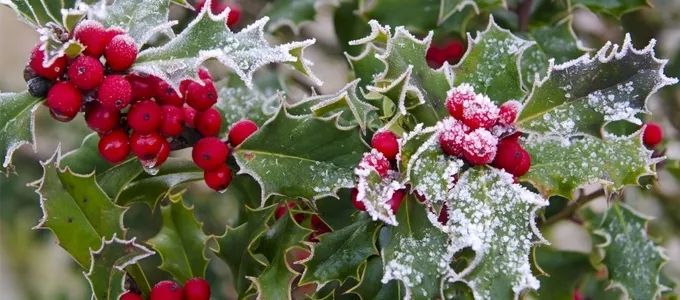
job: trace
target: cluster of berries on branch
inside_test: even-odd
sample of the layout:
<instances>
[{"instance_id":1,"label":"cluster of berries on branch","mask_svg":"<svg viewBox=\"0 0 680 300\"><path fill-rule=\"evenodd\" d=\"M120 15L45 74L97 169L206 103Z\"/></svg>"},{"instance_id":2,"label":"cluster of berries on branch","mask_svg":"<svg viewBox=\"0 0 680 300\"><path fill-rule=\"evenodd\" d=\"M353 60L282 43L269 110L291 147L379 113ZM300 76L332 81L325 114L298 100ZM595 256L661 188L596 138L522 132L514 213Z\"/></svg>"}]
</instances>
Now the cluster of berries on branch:
<instances>
[{"instance_id":1,"label":"cluster of berries on branch","mask_svg":"<svg viewBox=\"0 0 680 300\"><path fill-rule=\"evenodd\" d=\"M210 287L207 281L201 278L193 278L185 282L184 287L181 286L174 281L166 280L158 282L152 289L148 300L209 300L211 293ZM120 297L120 300L144 300L139 294L133 291L128 291Z\"/></svg>"}]
</instances>

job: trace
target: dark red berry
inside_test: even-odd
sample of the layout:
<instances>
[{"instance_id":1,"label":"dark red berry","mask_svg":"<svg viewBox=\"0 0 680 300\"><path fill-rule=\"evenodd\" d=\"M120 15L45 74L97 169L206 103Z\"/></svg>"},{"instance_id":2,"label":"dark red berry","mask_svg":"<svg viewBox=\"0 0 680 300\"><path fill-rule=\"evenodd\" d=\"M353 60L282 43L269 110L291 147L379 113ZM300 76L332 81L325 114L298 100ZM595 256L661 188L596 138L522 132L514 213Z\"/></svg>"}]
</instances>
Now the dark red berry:
<instances>
[{"instance_id":1,"label":"dark red berry","mask_svg":"<svg viewBox=\"0 0 680 300\"><path fill-rule=\"evenodd\" d=\"M462 157L463 153L463 149L465 137L467 133L470 129L460 121L456 119L452 118L448 118L441 122L441 127L439 135L439 142L443 152L449 155L457 157Z\"/></svg>"},{"instance_id":2,"label":"dark red berry","mask_svg":"<svg viewBox=\"0 0 680 300\"><path fill-rule=\"evenodd\" d=\"M483 128L488 129L497 123L499 115L499 109L488 97L480 95L476 97L474 101L468 101L463 104L463 123L472 129Z\"/></svg>"},{"instance_id":3,"label":"dark red berry","mask_svg":"<svg viewBox=\"0 0 680 300\"><path fill-rule=\"evenodd\" d=\"M162 119L162 112L160 107L152 100L145 100L133 104L129 110L127 118L128 123L133 130L141 134L145 134L153 132L161 125Z\"/></svg>"},{"instance_id":4,"label":"dark red berry","mask_svg":"<svg viewBox=\"0 0 680 300\"><path fill-rule=\"evenodd\" d=\"M436 45L431 45L427 52L426 59L429 65L434 68L438 68L442 66L444 62L448 62L452 64L458 62L463 56L465 51L465 47L461 40L452 40L444 44Z\"/></svg>"},{"instance_id":5,"label":"dark red berry","mask_svg":"<svg viewBox=\"0 0 680 300\"><path fill-rule=\"evenodd\" d=\"M164 280L156 284L152 289L150 295L150 300L182 300L183 294L182 288L176 283L168 280Z\"/></svg>"},{"instance_id":6,"label":"dark red berry","mask_svg":"<svg viewBox=\"0 0 680 300\"><path fill-rule=\"evenodd\" d=\"M194 81L190 80L187 79L180 82L180 91L183 96L184 97L186 98L188 87Z\"/></svg>"},{"instance_id":7,"label":"dark red berry","mask_svg":"<svg viewBox=\"0 0 680 300\"><path fill-rule=\"evenodd\" d=\"M74 85L68 82L60 82L53 86L48 93L46 103L49 108L51 113L56 120L63 122L71 121L77 115L81 108L82 104L82 94Z\"/></svg>"},{"instance_id":8,"label":"dark red berry","mask_svg":"<svg viewBox=\"0 0 680 300\"><path fill-rule=\"evenodd\" d=\"M521 154L521 158L520 162L515 170L516 171L512 174L516 177L520 177L524 175L530 170L531 164L531 156L526 150L522 149Z\"/></svg>"},{"instance_id":9,"label":"dark red berry","mask_svg":"<svg viewBox=\"0 0 680 300\"><path fill-rule=\"evenodd\" d=\"M167 160L171 151L171 147L169 142L167 140L163 139L162 141L161 139L161 146L156 157L150 161L150 167L158 168L159 167Z\"/></svg>"},{"instance_id":10,"label":"dark red berry","mask_svg":"<svg viewBox=\"0 0 680 300\"><path fill-rule=\"evenodd\" d=\"M35 74L41 76L50 80L54 80L61 76L66 71L66 67L68 62L68 58L64 55L63 55L58 58L56 58L52 64L45 66L45 51L40 49L44 44L37 44L33 49L29 61L29 65Z\"/></svg>"},{"instance_id":11,"label":"dark red berry","mask_svg":"<svg viewBox=\"0 0 680 300\"><path fill-rule=\"evenodd\" d=\"M195 164L202 169L208 171L214 170L216 169L225 163L229 154L229 149L224 142L215 137L207 137L199 140L194 146L192 152L192 157Z\"/></svg>"},{"instance_id":12,"label":"dark red berry","mask_svg":"<svg viewBox=\"0 0 680 300\"><path fill-rule=\"evenodd\" d=\"M394 192L391 198L386 202L390 207L391 211L396 214L403 200L406 195L406 190L404 189L399 189L401 190L394 191Z\"/></svg>"},{"instance_id":13,"label":"dark red berry","mask_svg":"<svg viewBox=\"0 0 680 300\"><path fill-rule=\"evenodd\" d=\"M53 85L54 85L52 81L46 78L38 76L33 78L29 79L27 83L27 88L31 96L38 98L45 98Z\"/></svg>"},{"instance_id":14,"label":"dark red berry","mask_svg":"<svg viewBox=\"0 0 680 300\"><path fill-rule=\"evenodd\" d=\"M225 190L228 186L232 179L232 175L230 170L226 165L222 164L215 169L208 171L204 171L204 180L208 186L212 189L216 191L221 191Z\"/></svg>"},{"instance_id":15,"label":"dark red berry","mask_svg":"<svg viewBox=\"0 0 680 300\"><path fill-rule=\"evenodd\" d=\"M234 147L240 146L239 145L258 130L258 126L253 121L249 120L242 120L233 124L232 128L229 131L228 135L230 144Z\"/></svg>"},{"instance_id":16,"label":"dark red berry","mask_svg":"<svg viewBox=\"0 0 680 300\"><path fill-rule=\"evenodd\" d=\"M381 153L374 149L371 152L365 153L363 157L358 166L361 169L373 168L380 176L384 178L388 176L388 172L391 168L389 160Z\"/></svg>"},{"instance_id":17,"label":"dark red berry","mask_svg":"<svg viewBox=\"0 0 680 300\"><path fill-rule=\"evenodd\" d=\"M209 300L211 294L210 287L207 281L201 278L194 278L185 282L183 289L183 294L184 300Z\"/></svg>"},{"instance_id":18,"label":"dark red berry","mask_svg":"<svg viewBox=\"0 0 680 300\"><path fill-rule=\"evenodd\" d=\"M106 46L109 41L110 35L101 23L93 20L85 20L77 25L74 31L74 38L86 47L83 52L86 55L98 58L103 55Z\"/></svg>"},{"instance_id":19,"label":"dark red berry","mask_svg":"<svg viewBox=\"0 0 680 300\"><path fill-rule=\"evenodd\" d=\"M463 110L465 102L474 101L476 94L474 91L473 87L468 84L461 84L461 85L449 91L446 103L445 104L451 116L457 119L462 120L463 116Z\"/></svg>"},{"instance_id":20,"label":"dark red berry","mask_svg":"<svg viewBox=\"0 0 680 300\"><path fill-rule=\"evenodd\" d=\"M142 76L134 74L126 75L126 80L130 83L132 90L132 97L133 101L148 99L155 97L156 93L156 79L151 76Z\"/></svg>"},{"instance_id":21,"label":"dark red berry","mask_svg":"<svg viewBox=\"0 0 680 300\"><path fill-rule=\"evenodd\" d=\"M352 190L351 188L351 199L352 203L357 210L361 211L365 211L366 209L365 204L357 198L358 194L358 190L357 188L353 188Z\"/></svg>"},{"instance_id":22,"label":"dark red berry","mask_svg":"<svg viewBox=\"0 0 680 300\"><path fill-rule=\"evenodd\" d=\"M275 220L277 220L279 219L286 214L288 209L293 209L295 206L295 202L287 202L286 204L282 203L278 205L274 215Z\"/></svg>"},{"instance_id":23,"label":"dark red berry","mask_svg":"<svg viewBox=\"0 0 680 300\"><path fill-rule=\"evenodd\" d=\"M502 104L499 109L499 115L498 122L504 125L511 125L514 123L521 108L521 103L518 101L512 100Z\"/></svg>"},{"instance_id":24,"label":"dark red berry","mask_svg":"<svg viewBox=\"0 0 680 300\"><path fill-rule=\"evenodd\" d=\"M126 159L129 154L129 143L128 134L121 129L117 129L112 131L109 133L102 136L98 144L98 149L101 156L109 162L113 164L121 162Z\"/></svg>"},{"instance_id":25,"label":"dark red berry","mask_svg":"<svg viewBox=\"0 0 680 300\"><path fill-rule=\"evenodd\" d=\"M241 8L239 4L237 3L231 2L226 4L226 6L230 8L230 12L227 18L226 23L230 27L238 23L241 17Z\"/></svg>"},{"instance_id":26,"label":"dark red berry","mask_svg":"<svg viewBox=\"0 0 680 300\"><path fill-rule=\"evenodd\" d=\"M161 107L162 115L162 121L159 128L160 133L167 137L174 137L178 136L183 132L184 126L184 114L181 108L169 105L165 105Z\"/></svg>"},{"instance_id":27,"label":"dark red berry","mask_svg":"<svg viewBox=\"0 0 680 300\"><path fill-rule=\"evenodd\" d=\"M399 151L399 147L397 137L395 134L390 131L381 131L374 134L371 143L372 147L382 153L386 158L390 160L394 160Z\"/></svg>"},{"instance_id":28,"label":"dark red berry","mask_svg":"<svg viewBox=\"0 0 680 300\"><path fill-rule=\"evenodd\" d=\"M473 165L479 165L488 164L492 162L496 154L498 141L490 132L484 129L480 128L466 135L464 142L463 155L468 162Z\"/></svg>"},{"instance_id":29,"label":"dark red berry","mask_svg":"<svg viewBox=\"0 0 680 300\"><path fill-rule=\"evenodd\" d=\"M514 175L516 170L520 163L522 159L522 148L517 141L505 139L498 142L497 153L491 165L496 168L502 169L509 173Z\"/></svg>"},{"instance_id":30,"label":"dark red berry","mask_svg":"<svg viewBox=\"0 0 680 300\"><path fill-rule=\"evenodd\" d=\"M81 55L70 64L68 71L69 80L77 87L82 90L90 90L99 86L104 76L104 67L98 59L88 56Z\"/></svg>"},{"instance_id":31,"label":"dark red berry","mask_svg":"<svg viewBox=\"0 0 680 300\"><path fill-rule=\"evenodd\" d=\"M162 105L171 105L175 106L180 107L184 104L184 100L166 81L159 80L156 89L156 100Z\"/></svg>"},{"instance_id":32,"label":"dark red berry","mask_svg":"<svg viewBox=\"0 0 680 300\"><path fill-rule=\"evenodd\" d=\"M441 208L441 209L440 213L438 217L438 221L443 225L446 225L448 221L449 217L448 212L448 208L446 204L447 203L444 203Z\"/></svg>"},{"instance_id":33,"label":"dark red berry","mask_svg":"<svg viewBox=\"0 0 680 300\"><path fill-rule=\"evenodd\" d=\"M130 147L132 151L136 156L142 160L151 160L155 158L160 150L163 143L164 138L157 132L152 132L147 134L143 134L138 132L133 132L130 137Z\"/></svg>"},{"instance_id":34,"label":"dark red berry","mask_svg":"<svg viewBox=\"0 0 680 300\"><path fill-rule=\"evenodd\" d=\"M109 75L104 78L99 87L98 93L97 95L100 103L108 108L121 110L130 104L132 97L132 88L129 82L122 75Z\"/></svg>"},{"instance_id":35,"label":"dark red berry","mask_svg":"<svg viewBox=\"0 0 680 300\"><path fill-rule=\"evenodd\" d=\"M126 34L115 36L106 46L104 55L105 55L107 65L114 71L123 71L131 67L137 57L138 52L137 47L133 38Z\"/></svg>"},{"instance_id":36,"label":"dark red berry","mask_svg":"<svg viewBox=\"0 0 680 300\"><path fill-rule=\"evenodd\" d=\"M185 124L190 127L195 128L194 120L196 115L198 112L194 109L188 105L184 105L183 107L182 105L182 111L184 116Z\"/></svg>"},{"instance_id":37,"label":"dark red berry","mask_svg":"<svg viewBox=\"0 0 680 300\"><path fill-rule=\"evenodd\" d=\"M663 139L663 129L658 123L649 122L645 124L646 126L643 133L643 140L644 144L650 147L653 147L659 144Z\"/></svg>"},{"instance_id":38,"label":"dark red berry","mask_svg":"<svg viewBox=\"0 0 680 300\"><path fill-rule=\"evenodd\" d=\"M215 108L211 108L203 112L199 112L195 115L194 122L195 127L200 134L204 137L215 136L219 133L222 125L222 118L220 113Z\"/></svg>"},{"instance_id":39,"label":"dark red berry","mask_svg":"<svg viewBox=\"0 0 680 300\"><path fill-rule=\"evenodd\" d=\"M200 112L207 110L213 106L217 101L217 92L214 85L211 81L203 81L202 83L196 82L191 82L187 88L186 97L186 103L195 109Z\"/></svg>"},{"instance_id":40,"label":"dark red berry","mask_svg":"<svg viewBox=\"0 0 680 300\"><path fill-rule=\"evenodd\" d=\"M98 133L103 134L108 132L116 128L120 125L121 115L120 111L107 108L103 106L98 102L93 102L86 105L85 119L87 124L89 128Z\"/></svg>"},{"instance_id":41,"label":"dark red berry","mask_svg":"<svg viewBox=\"0 0 680 300\"><path fill-rule=\"evenodd\" d=\"M143 298L139 295L131 291L128 291L120 297L119 300L143 300Z\"/></svg>"},{"instance_id":42,"label":"dark red berry","mask_svg":"<svg viewBox=\"0 0 680 300\"><path fill-rule=\"evenodd\" d=\"M315 231L324 232L329 232L332 230L331 229L319 216L315 214L316 215L312 215L311 220L310 219L311 226Z\"/></svg>"}]
</instances>

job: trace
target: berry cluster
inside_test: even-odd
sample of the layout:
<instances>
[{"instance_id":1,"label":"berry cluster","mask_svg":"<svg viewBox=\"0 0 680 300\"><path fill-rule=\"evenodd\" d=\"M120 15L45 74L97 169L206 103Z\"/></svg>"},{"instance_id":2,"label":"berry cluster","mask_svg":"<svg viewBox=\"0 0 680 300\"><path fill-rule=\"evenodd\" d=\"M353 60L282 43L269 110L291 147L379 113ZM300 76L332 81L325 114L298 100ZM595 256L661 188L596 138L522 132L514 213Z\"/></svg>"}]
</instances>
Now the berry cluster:
<instances>
[{"instance_id":1,"label":"berry cluster","mask_svg":"<svg viewBox=\"0 0 680 300\"><path fill-rule=\"evenodd\" d=\"M241 8L239 4L234 2L230 2L224 3L218 0L213 0L210 6L211 12L216 15L221 13L229 7L230 11L226 21L226 25L230 27L238 23L241 17ZM206 0L198 0L195 5L197 11L201 11L206 4Z\"/></svg>"},{"instance_id":2,"label":"berry cluster","mask_svg":"<svg viewBox=\"0 0 680 300\"><path fill-rule=\"evenodd\" d=\"M426 60L429 66L436 69L439 68L446 62L453 64L457 63L461 59L465 52L465 46L461 40L451 40L441 44L432 44L428 49L426 55Z\"/></svg>"},{"instance_id":3,"label":"berry cluster","mask_svg":"<svg viewBox=\"0 0 680 300\"><path fill-rule=\"evenodd\" d=\"M210 287L207 281L201 278L194 278L185 282L185 283L183 288L175 282L168 280L161 281L154 286L150 295L149 300L209 300L211 294ZM120 300L143 300L143 298L138 294L132 291L129 291L121 296Z\"/></svg>"}]
</instances>

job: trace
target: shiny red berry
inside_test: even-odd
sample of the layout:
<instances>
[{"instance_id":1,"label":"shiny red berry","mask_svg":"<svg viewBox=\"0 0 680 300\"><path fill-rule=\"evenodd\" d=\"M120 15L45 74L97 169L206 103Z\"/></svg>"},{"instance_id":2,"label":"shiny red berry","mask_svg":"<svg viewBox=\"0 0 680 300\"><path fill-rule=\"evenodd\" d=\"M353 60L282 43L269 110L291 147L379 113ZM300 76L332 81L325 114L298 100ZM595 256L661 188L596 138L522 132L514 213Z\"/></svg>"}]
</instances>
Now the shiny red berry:
<instances>
[{"instance_id":1,"label":"shiny red berry","mask_svg":"<svg viewBox=\"0 0 680 300\"><path fill-rule=\"evenodd\" d=\"M125 77L128 82L130 83L132 91L132 97L133 101L137 101L147 99L154 98L156 94L156 87L157 83L155 78L151 76L143 76L135 74L130 74Z\"/></svg>"},{"instance_id":2,"label":"shiny red berry","mask_svg":"<svg viewBox=\"0 0 680 300\"><path fill-rule=\"evenodd\" d=\"M658 123L649 122L645 124L646 126L643 133L643 140L644 144L650 147L653 147L659 144L663 139L663 129Z\"/></svg>"},{"instance_id":3,"label":"shiny red berry","mask_svg":"<svg viewBox=\"0 0 680 300\"><path fill-rule=\"evenodd\" d=\"M463 110L465 102L471 101L475 101L476 94L472 86L468 84L461 84L460 86L456 87L449 91L447 99L445 104L451 116L461 121L463 117Z\"/></svg>"},{"instance_id":4,"label":"shiny red berry","mask_svg":"<svg viewBox=\"0 0 680 300\"><path fill-rule=\"evenodd\" d=\"M483 128L488 129L497 123L499 115L499 109L488 97L479 95L475 99L474 101L466 101L463 105L463 116L462 120L464 124L472 129Z\"/></svg>"},{"instance_id":5,"label":"shiny red berry","mask_svg":"<svg viewBox=\"0 0 680 300\"><path fill-rule=\"evenodd\" d=\"M169 105L165 105L161 107L162 115L162 121L159 128L160 133L167 137L174 137L178 136L183 132L184 128L184 114L181 108Z\"/></svg>"},{"instance_id":6,"label":"shiny red berry","mask_svg":"<svg viewBox=\"0 0 680 300\"><path fill-rule=\"evenodd\" d=\"M352 188L350 194L351 192L351 199L352 203L357 210L361 211L365 211L366 209L365 204L361 201L359 201L357 197L358 195L358 189L356 188Z\"/></svg>"},{"instance_id":7,"label":"shiny red berry","mask_svg":"<svg viewBox=\"0 0 680 300\"><path fill-rule=\"evenodd\" d=\"M56 58L52 64L45 66L45 51L40 49L44 44L37 44L33 49L29 61L29 65L35 74L50 80L54 80L61 76L66 71L66 67L68 62L68 58L64 55L63 55L58 58Z\"/></svg>"},{"instance_id":8,"label":"shiny red berry","mask_svg":"<svg viewBox=\"0 0 680 300\"><path fill-rule=\"evenodd\" d=\"M194 109L188 105L184 105L183 107L182 105L182 111L184 116L185 124L190 127L195 128L195 124L194 123L195 117L198 112Z\"/></svg>"},{"instance_id":9,"label":"shiny red berry","mask_svg":"<svg viewBox=\"0 0 680 300\"><path fill-rule=\"evenodd\" d=\"M103 135L100 139L98 145L98 149L101 156L109 162L113 164L121 162L126 159L129 154L129 143L128 134L121 129L116 129L107 134Z\"/></svg>"},{"instance_id":10,"label":"shiny red berry","mask_svg":"<svg viewBox=\"0 0 680 300\"><path fill-rule=\"evenodd\" d=\"M93 20L86 20L79 23L74 30L74 38L86 47L83 52L86 56L91 56L97 58L101 57L104 53L105 48L111 36L101 23Z\"/></svg>"},{"instance_id":11,"label":"shiny red berry","mask_svg":"<svg viewBox=\"0 0 680 300\"><path fill-rule=\"evenodd\" d=\"M132 151L139 159L148 161L156 158L160 150L163 143L164 138L157 132L152 132L147 134L143 134L138 132L133 132L130 137L130 147Z\"/></svg>"},{"instance_id":12,"label":"shiny red berry","mask_svg":"<svg viewBox=\"0 0 680 300\"><path fill-rule=\"evenodd\" d=\"M47 97L46 104L49 108L52 115L56 120L63 122L68 122L75 118L82 106L82 94L74 85L69 82L61 82L54 85L49 91Z\"/></svg>"},{"instance_id":13,"label":"shiny red berry","mask_svg":"<svg viewBox=\"0 0 680 300\"><path fill-rule=\"evenodd\" d=\"M488 164L492 162L496 155L498 139L485 129L480 128L467 134L464 141L463 152L464 157L471 165L479 165Z\"/></svg>"},{"instance_id":14,"label":"shiny red berry","mask_svg":"<svg viewBox=\"0 0 680 300\"><path fill-rule=\"evenodd\" d=\"M70 64L68 71L69 80L77 87L82 90L90 90L99 86L104 76L104 67L98 59L88 56L81 55Z\"/></svg>"},{"instance_id":15,"label":"shiny red berry","mask_svg":"<svg viewBox=\"0 0 680 300\"><path fill-rule=\"evenodd\" d=\"M121 295L120 300L143 300L143 298L139 295L131 291L127 291L125 294Z\"/></svg>"},{"instance_id":16,"label":"shiny red berry","mask_svg":"<svg viewBox=\"0 0 680 300\"><path fill-rule=\"evenodd\" d=\"M521 108L521 103L518 101L512 100L502 104L499 109L499 115L498 122L504 125L511 125L514 123Z\"/></svg>"},{"instance_id":17,"label":"shiny red berry","mask_svg":"<svg viewBox=\"0 0 680 300\"><path fill-rule=\"evenodd\" d=\"M159 80L156 89L156 100L162 105L171 105L181 107L184 105L184 100L166 81Z\"/></svg>"},{"instance_id":18,"label":"shiny red berry","mask_svg":"<svg viewBox=\"0 0 680 300\"><path fill-rule=\"evenodd\" d=\"M150 295L150 300L182 300L183 294L182 288L176 283L168 280L164 280L156 284L152 289Z\"/></svg>"},{"instance_id":19,"label":"shiny red berry","mask_svg":"<svg viewBox=\"0 0 680 300\"><path fill-rule=\"evenodd\" d=\"M522 159L522 153L523 149L517 141L505 139L498 142L497 153L491 165L496 168L502 169L511 174L515 175L515 172L520 163Z\"/></svg>"},{"instance_id":20,"label":"shiny red berry","mask_svg":"<svg viewBox=\"0 0 680 300\"><path fill-rule=\"evenodd\" d=\"M226 165L222 164L215 169L208 171L204 171L204 180L208 186L212 189L216 191L222 191L226 189L229 185L232 179L232 175L230 170Z\"/></svg>"},{"instance_id":21,"label":"shiny red berry","mask_svg":"<svg viewBox=\"0 0 680 300\"><path fill-rule=\"evenodd\" d=\"M120 125L121 115L120 111L107 108L103 106L98 102L93 102L86 105L85 119L87 124L89 128L98 133L103 134L108 132L116 128Z\"/></svg>"},{"instance_id":22,"label":"shiny red berry","mask_svg":"<svg viewBox=\"0 0 680 300\"><path fill-rule=\"evenodd\" d=\"M521 158L520 162L515 170L516 171L512 174L516 177L520 177L526 174L530 170L531 164L531 155L524 149L522 149L521 154Z\"/></svg>"},{"instance_id":23,"label":"shiny red berry","mask_svg":"<svg viewBox=\"0 0 680 300\"><path fill-rule=\"evenodd\" d=\"M198 112L195 116L194 121L194 125L198 132L204 137L215 136L219 133L222 126L222 119L221 114L215 108L211 108L203 112Z\"/></svg>"},{"instance_id":24,"label":"shiny red berry","mask_svg":"<svg viewBox=\"0 0 680 300\"><path fill-rule=\"evenodd\" d=\"M114 71L124 71L131 67L137 57L138 52L137 47L133 38L125 33L114 37L106 46L104 56L105 56L107 65Z\"/></svg>"},{"instance_id":25,"label":"shiny red berry","mask_svg":"<svg viewBox=\"0 0 680 300\"><path fill-rule=\"evenodd\" d=\"M195 109L200 112L205 111L212 107L217 101L217 92L214 85L211 81L203 81L202 83L196 82L191 82L187 88L186 97L186 103Z\"/></svg>"},{"instance_id":26,"label":"shiny red berry","mask_svg":"<svg viewBox=\"0 0 680 300\"><path fill-rule=\"evenodd\" d=\"M256 132L257 132L258 128L257 124L250 120L242 120L233 124L233 125L229 131L228 135L230 144L234 147L239 146L244 141Z\"/></svg>"},{"instance_id":27,"label":"shiny red berry","mask_svg":"<svg viewBox=\"0 0 680 300\"><path fill-rule=\"evenodd\" d=\"M206 171L215 170L225 163L229 154L229 149L224 142L215 137L207 137L199 140L194 146L192 152L192 157L195 164L202 169Z\"/></svg>"},{"instance_id":28,"label":"shiny red berry","mask_svg":"<svg viewBox=\"0 0 680 300\"><path fill-rule=\"evenodd\" d=\"M397 137L395 134L390 131L381 131L374 134L371 142L371 146L375 149L382 153L386 158L390 160L394 160L399 151L399 147Z\"/></svg>"},{"instance_id":29,"label":"shiny red berry","mask_svg":"<svg viewBox=\"0 0 680 300\"><path fill-rule=\"evenodd\" d=\"M384 178L388 176L388 172L391 168L389 160L381 153L374 149L371 152L365 153L358 165L359 169L367 169L371 168L375 170L380 176Z\"/></svg>"},{"instance_id":30,"label":"shiny red berry","mask_svg":"<svg viewBox=\"0 0 680 300\"><path fill-rule=\"evenodd\" d=\"M209 300L211 293L209 283L205 280L201 278L194 278L185 282L183 289L183 300Z\"/></svg>"},{"instance_id":31,"label":"shiny red berry","mask_svg":"<svg viewBox=\"0 0 680 300\"><path fill-rule=\"evenodd\" d=\"M132 105L128 112L127 119L128 123L133 130L141 134L147 134L156 131L161 124L162 120L162 112L160 107L152 100L143 100Z\"/></svg>"},{"instance_id":32,"label":"shiny red berry","mask_svg":"<svg viewBox=\"0 0 680 300\"><path fill-rule=\"evenodd\" d=\"M452 118L448 118L442 121L441 126L439 138L439 142L443 152L449 155L457 157L462 157L463 153L463 149L465 137L467 133L470 129L460 121L456 119Z\"/></svg>"},{"instance_id":33,"label":"shiny red berry","mask_svg":"<svg viewBox=\"0 0 680 300\"><path fill-rule=\"evenodd\" d=\"M169 142L167 140L163 139L161 141L161 145L157 154L156 157L148 161L149 162L148 167L152 167L157 168L161 166L168 158L171 151L171 147ZM142 161L143 165L146 162Z\"/></svg>"},{"instance_id":34,"label":"shiny red berry","mask_svg":"<svg viewBox=\"0 0 680 300\"><path fill-rule=\"evenodd\" d=\"M394 191L394 192L391 198L386 202L390 207L391 211L396 214L403 200L406 195L406 190L404 189L399 189L401 190Z\"/></svg>"},{"instance_id":35,"label":"shiny red berry","mask_svg":"<svg viewBox=\"0 0 680 300\"><path fill-rule=\"evenodd\" d=\"M104 78L99 87L97 95L100 103L108 108L121 110L130 104L132 97L132 88L129 82L122 75L109 75Z\"/></svg>"},{"instance_id":36,"label":"shiny red berry","mask_svg":"<svg viewBox=\"0 0 680 300\"><path fill-rule=\"evenodd\" d=\"M115 37L119 35L126 34L126 31L123 29L119 27L115 27L115 26L106 29L106 36L107 44Z\"/></svg>"},{"instance_id":37,"label":"shiny red berry","mask_svg":"<svg viewBox=\"0 0 680 300\"><path fill-rule=\"evenodd\" d=\"M201 80L208 81L212 81L212 76L208 69L204 67L200 67L198 71L198 75Z\"/></svg>"}]
</instances>

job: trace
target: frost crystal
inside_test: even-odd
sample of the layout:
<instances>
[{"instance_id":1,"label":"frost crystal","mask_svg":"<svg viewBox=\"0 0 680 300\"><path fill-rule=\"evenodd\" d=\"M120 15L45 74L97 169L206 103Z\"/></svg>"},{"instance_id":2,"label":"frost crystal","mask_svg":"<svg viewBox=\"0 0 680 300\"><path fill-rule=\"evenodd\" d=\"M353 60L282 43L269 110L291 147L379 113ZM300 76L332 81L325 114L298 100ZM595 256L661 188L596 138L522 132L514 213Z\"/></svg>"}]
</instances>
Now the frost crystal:
<instances>
[{"instance_id":1,"label":"frost crystal","mask_svg":"<svg viewBox=\"0 0 680 300\"><path fill-rule=\"evenodd\" d=\"M358 178L357 191L357 199L365 205L367 211L373 220L380 220L391 225L399 225L392 209L388 202L397 190L405 188L405 185L401 184L398 179L398 173L394 172L390 170L385 177L381 176L371 164L363 162L354 170ZM374 148L368 157L380 155Z\"/></svg>"}]
</instances>

